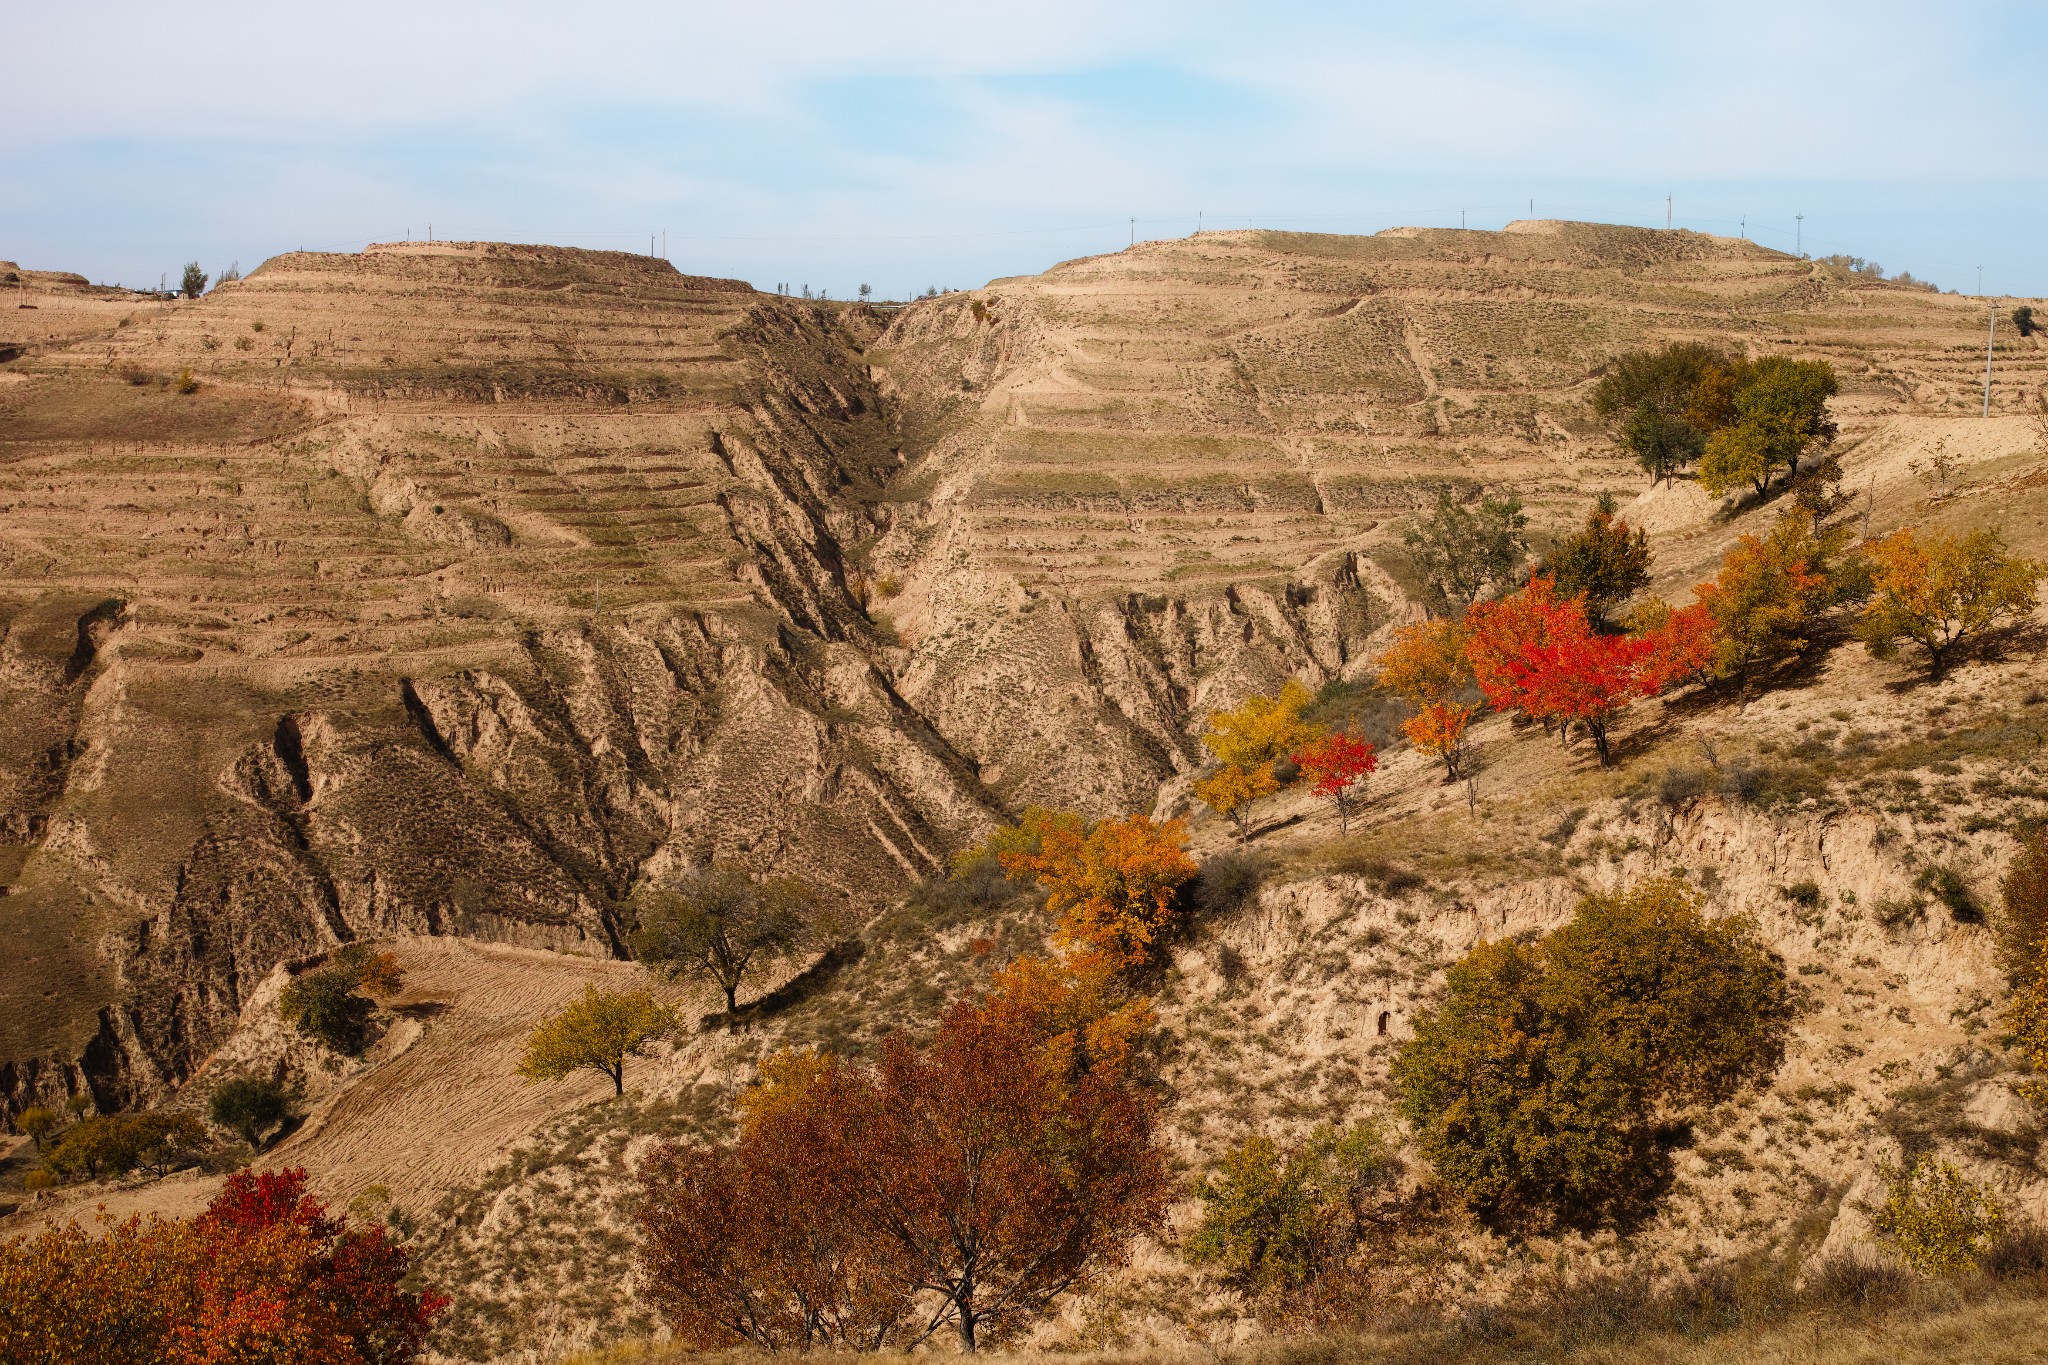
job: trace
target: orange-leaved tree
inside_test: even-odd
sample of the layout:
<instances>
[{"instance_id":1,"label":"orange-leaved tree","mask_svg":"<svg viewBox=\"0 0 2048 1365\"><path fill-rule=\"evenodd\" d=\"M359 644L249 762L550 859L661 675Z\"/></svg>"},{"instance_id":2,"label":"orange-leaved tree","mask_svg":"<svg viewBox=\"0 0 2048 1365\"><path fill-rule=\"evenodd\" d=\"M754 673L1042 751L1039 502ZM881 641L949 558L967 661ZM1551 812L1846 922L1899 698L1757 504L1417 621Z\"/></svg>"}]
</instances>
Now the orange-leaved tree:
<instances>
[{"instance_id":1,"label":"orange-leaved tree","mask_svg":"<svg viewBox=\"0 0 2048 1365\"><path fill-rule=\"evenodd\" d=\"M303 1170L232 1174L212 1204L194 1220L104 1220L100 1236L91 1236L75 1222L0 1244L0 1359L12 1365L57 1365L87 1360L103 1365L208 1365L231 1361L289 1361L315 1365L404 1365L419 1358L431 1321L449 1302L435 1292L407 1290L410 1256L378 1227L354 1228L306 1192Z\"/></svg>"},{"instance_id":2,"label":"orange-leaved tree","mask_svg":"<svg viewBox=\"0 0 2048 1365\"><path fill-rule=\"evenodd\" d=\"M1377 767L1376 746L1345 731L1337 731L1322 736L1291 756L1303 779L1309 783L1314 794L1332 800L1340 816L1340 832L1348 834L1348 819L1358 795L1354 790Z\"/></svg>"},{"instance_id":3,"label":"orange-leaved tree","mask_svg":"<svg viewBox=\"0 0 2048 1365\"><path fill-rule=\"evenodd\" d=\"M1937 534L1922 538L1909 526L1866 547L1875 565L1874 592L1856 629L1872 657L1893 658L1902 641L1917 644L1927 653L1931 675L1939 679L1957 648L2005 621L2027 617L2035 608L2039 584L2048 573L2048 564L2008 554L1998 530L1984 529L1959 537Z\"/></svg>"},{"instance_id":4,"label":"orange-leaved tree","mask_svg":"<svg viewBox=\"0 0 2048 1365\"><path fill-rule=\"evenodd\" d=\"M1465 740L1470 723L1477 710L1476 705L1451 701L1434 701L1425 704L1402 725L1403 732L1418 749L1439 758L1446 765L1446 781L1456 780L1465 754Z\"/></svg>"},{"instance_id":5,"label":"orange-leaved tree","mask_svg":"<svg viewBox=\"0 0 2048 1365\"><path fill-rule=\"evenodd\" d=\"M1392 643L1376 662L1379 686L1406 699L1416 712L1403 723L1403 733L1419 749L1444 761L1448 780L1455 780L1464 751L1465 734L1477 707L1450 698L1474 680L1468 651L1469 633L1463 621L1437 618L1396 630Z\"/></svg>"},{"instance_id":6,"label":"orange-leaved tree","mask_svg":"<svg viewBox=\"0 0 2048 1365\"><path fill-rule=\"evenodd\" d=\"M1085 826L1077 819L1042 818L1034 846L997 847L1000 864L1008 876L1030 875L1048 892L1048 908L1060 918L1053 937L1064 947L1078 953L1099 955L1117 969L1143 964L1177 915L1178 892L1198 869L1186 854L1184 829L1178 820L1157 824L1142 814Z\"/></svg>"},{"instance_id":7,"label":"orange-leaved tree","mask_svg":"<svg viewBox=\"0 0 2048 1365\"><path fill-rule=\"evenodd\" d=\"M1045 1313L1060 1296L1127 1259L1135 1237L1158 1230L1172 1192L1149 1093L1127 1073L1131 1041L1150 1021L1142 1001L1119 1005L1108 972L1026 959L998 974L987 996L956 1001L925 1046L892 1035L878 1063L867 1065L827 1055L784 1054L764 1064L761 1085L742 1098L740 1139L729 1149L666 1145L642 1168L643 1271L649 1294L681 1340L698 1345L915 1347L950 1325L966 1351L1013 1333Z\"/></svg>"},{"instance_id":8,"label":"orange-leaved tree","mask_svg":"<svg viewBox=\"0 0 2048 1365\"><path fill-rule=\"evenodd\" d=\"M1833 602L1837 583L1829 560L1846 544L1851 532L1845 527L1821 527L1811 508L1796 505L1788 507L1765 537L1745 534L1725 558L1716 577L1694 589L1713 624L1716 676L1734 677L1745 696L1751 671L1761 661L1803 651L1820 616Z\"/></svg>"},{"instance_id":9,"label":"orange-leaved tree","mask_svg":"<svg viewBox=\"0 0 2048 1365\"><path fill-rule=\"evenodd\" d=\"M1273 767L1293 750L1320 736L1322 728L1301 718L1314 697L1301 682L1290 678L1276 696L1252 695L1236 708L1211 713L1202 741L1223 765L1216 773L1194 784L1195 795L1237 825L1240 838L1248 832L1250 808L1255 801L1278 791L1282 784Z\"/></svg>"}]
</instances>

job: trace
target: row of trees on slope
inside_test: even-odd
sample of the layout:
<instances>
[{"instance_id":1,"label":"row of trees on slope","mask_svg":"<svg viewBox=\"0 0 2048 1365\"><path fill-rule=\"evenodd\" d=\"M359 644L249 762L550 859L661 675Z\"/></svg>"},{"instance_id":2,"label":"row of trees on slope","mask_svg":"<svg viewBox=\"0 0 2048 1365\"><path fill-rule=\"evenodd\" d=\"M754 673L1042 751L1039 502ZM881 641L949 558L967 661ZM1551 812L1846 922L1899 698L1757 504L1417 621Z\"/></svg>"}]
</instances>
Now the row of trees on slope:
<instances>
[{"instance_id":1,"label":"row of trees on slope","mask_svg":"<svg viewBox=\"0 0 2048 1365\"><path fill-rule=\"evenodd\" d=\"M1995 529L1954 536L1908 527L1852 548L1850 526L1829 520L1830 498L1801 496L1786 506L1766 533L1742 535L1712 578L1695 586L1692 603L1679 608L1655 598L1640 601L1618 622L1614 614L1651 582L1652 556L1644 532L1630 529L1604 495L1579 531L1564 540L1519 589L1495 600L1477 600L1400 630L1377 662L1377 685L1404 700L1410 712L1401 729L1413 745L1443 761L1447 781L1458 779L1465 765L1468 728L1484 706L1522 715L1568 743L1575 731L1592 738L1601 765L1612 762L1611 724L1631 702L1691 683L1727 683L1743 701L1768 668L1807 652L1839 609L1853 610L1852 631L1873 657L1888 659L1917 646L1937 678L1974 642L2033 611L2048 565L2009 554ZM1312 698L1292 681L1275 696L1253 696L1238 708L1213 714L1203 739L1219 766L1194 784L1194 794L1246 833L1251 803L1306 775L1349 816L1363 780L1378 764L1372 745L1346 732L1329 733L1303 718ZM1489 580L1470 575L1455 586L1476 596Z\"/></svg>"}]
</instances>

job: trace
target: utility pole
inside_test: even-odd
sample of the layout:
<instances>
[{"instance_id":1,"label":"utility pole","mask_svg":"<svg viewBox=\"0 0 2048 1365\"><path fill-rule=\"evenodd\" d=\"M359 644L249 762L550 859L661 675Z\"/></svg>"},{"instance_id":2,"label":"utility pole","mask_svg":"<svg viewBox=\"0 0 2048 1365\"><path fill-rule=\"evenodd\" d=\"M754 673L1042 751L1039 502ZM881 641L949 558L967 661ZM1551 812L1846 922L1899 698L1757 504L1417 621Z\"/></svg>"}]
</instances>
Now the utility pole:
<instances>
[{"instance_id":1,"label":"utility pole","mask_svg":"<svg viewBox=\"0 0 2048 1365\"><path fill-rule=\"evenodd\" d=\"M1996 312L1995 304L1987 302L1987 315L1988 319L1987 336L1986 367L1982 416L1988 418L1991 392L1993 345L1995 334Z\"/></svg>"},{"instance_id":2,"label":"utility pole","mask_svg":"<svg viewBox=\"0 0 2048 1365\"><path fill-rule=\"evenodd\" d=\"M1466 210L1461 208L1461 230L1466 229Z\"/></svg>"},{"instance_id":3,"label":"utility pole","mask_svg":"<svg viewBox=\"0 0 2048 1365\"><path fill-rule=\"evenodd\" d=\"M661 229L661 252L663 259L667 259L668 255L666 245L666 229Z\"/></svg>"},{"instance_id":4,"label":"utility pole","mask_svg":"<svg viewBox=\"0 0 2048 1365\"><path fill-rule=\"evenodd\" d=\"M1794 216L1796 222L1795 237L1795 254L1803 257L1803 214L1799 214Z\"/></svg>"},{"instance_id":5,"label":"utility pole","mask_svg":"<svg viewBox=\"0 0 2048 1365\"><path fill-rule=\"evenodd\" d=\"M1671 229L1673 216L1673 194L1667 192L1667 231Z\"/></svg>"},{"instance_id":6,"label":"utility pole","mask_svg":"<svg viewBox=\"0 0 2048 1365\"><path fill-rule=\"evenodd\" d=\"M1197 235L1200 235L1203 229L1203 211L1198 211L1198 222Z\"/></svg>"},{"instance_id":7,"label":"utility pole","mask_svg":"<svg viewBox=\"0 0 2048 1365\"><path fill-rule=\"evenodd\" d=\"M1134 247L1135 243L1135 219L1133 216L1130 221L1130 245Z\"/></svg>"}]
</instances>

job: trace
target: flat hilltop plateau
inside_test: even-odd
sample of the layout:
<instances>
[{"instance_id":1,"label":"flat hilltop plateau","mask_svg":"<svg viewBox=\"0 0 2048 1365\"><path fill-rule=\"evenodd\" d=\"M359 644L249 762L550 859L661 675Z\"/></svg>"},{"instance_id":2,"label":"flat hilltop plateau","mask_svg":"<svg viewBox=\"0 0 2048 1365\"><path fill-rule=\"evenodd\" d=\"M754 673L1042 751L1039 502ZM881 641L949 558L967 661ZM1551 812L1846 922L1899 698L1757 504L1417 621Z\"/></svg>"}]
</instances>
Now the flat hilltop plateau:
<instances>
[{"instance_id":1,"label":"flat hilltop plateau","mask_svg":"<svg viewBox=\"0 0 2048 1365\"><path fill-rule=\"evenodd\" d=\"M1932 682L1834 632L1750 701L1692 686L1627 711L1611 769L1490 713L1475 723L1469 787L1382 724L1381 765L1349 826L1304 791L1275 796L1248 840L1193 798L1209 715L1294 682L1370 718L1375 659L1426 598L1407 534L1439 501L1519 496L1540 556L1609 492L1655 554L1650 592L1676 603L1785 503L1649 480L1593 411L1592 392L1622 354L1678 341L1831 363L1842 491L1858 531L1999 529L2016 553L2048 558L2048 354L1999 315L1985 416L1986 304L1697 233L1531 220L1499 232L1399 229L1366 238L1245 231L1158 242L892 308L787 298L636 255L492 243L408 243L282 256L196 300L166 302L13 265L0 345L0 1108L203 1109L227 1076L289 1073L303 1089L304 1120L259 1160L304 1167L327 1198L368 1200L456 1300L434 1342L448 1359L545 1359L656 1329L632 1282L631 1170L657 1136L725 1133L730 1100L780 1046L870 1049L1045 940L1042 906L948 895L948 861L1032 807L1186 818L1194 853L1251 885L1200 914L1152 987L1168 1139L1188 1181L1249 1134L1388 1112L1391 1056L1472 945L1556 928L1586 892L1674 872L1756 923L1800 993L1785 1062L1767 1088L1719 1106L1677 1163L1665 1207L1637 1232L1506 1241L1465 1225L1432 1275L1481 1297L1544 1265L1687 1267L1771 1250L1838 1251L1867 1241L1879 1161L1932 1143L2023 1210L2048 1217L2037 1124L1997 1020L2005 990L1984 918L2024 823L2048 812L2042 658L2027 631ZM651 983L628 949L636 889L713 862L801 878L834 906L850 936L822 960L789 964L730 1032L713 991L651 979L702 1027L664 1043L613 1100L608 1082L526 1085L510 1072L527 1029L590 984ZM1258 1306L1151 1240L1035 1339L1062 1348L1241 1342ZM393 950L408 976L360 1058L328 1054L279 1024L276 1001L293 974L356 939ZM220 1186L219 1161L161 1179L21 1192L29 1151L0 1164L0 1234L93 1207L190 1213Z\"/></svg>"}]
</instances>

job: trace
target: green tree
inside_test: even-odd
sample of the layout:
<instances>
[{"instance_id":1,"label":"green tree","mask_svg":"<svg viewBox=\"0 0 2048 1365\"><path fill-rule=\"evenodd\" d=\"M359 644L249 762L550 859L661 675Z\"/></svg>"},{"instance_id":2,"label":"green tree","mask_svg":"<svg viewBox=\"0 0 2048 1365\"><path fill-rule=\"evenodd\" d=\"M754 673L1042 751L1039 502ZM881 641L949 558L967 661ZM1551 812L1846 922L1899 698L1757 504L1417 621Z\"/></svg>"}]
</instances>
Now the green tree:
<instances>
[{"instance_id":1,"label":"green tree","mask_svg":"<svg viewBox=\"0 0 2048 1365\"><path fill-rule=\"evenodd\" d=\"M1750 482L1761 496L1778 468L1798 469L1799 461L1811 448L1831 442L1837 430L1827 411L1827 402L1839 392L1839 381L1827 361L1800 361L1771 355L1754 362L1745 381L1732 395L1734 422L1711 433L1699 468L1702 487L1717 496L1739 483Z\"/></svg>"},{"instance_id":2,"label":"green tree","mask_svg":"<svg viewBox=\"0 0 2048 1365\"><path fill-rule=\"evenodd\" d=\"M1473 510L1460 505L1448 489L1444 489L1428 517L1405 533L1404 538L1431 597L1430 608L1446 615L1469 607L1488 585L1507 581L1526 559L1525 517L1519 497L1483 498Z\"/></svg>"},{"instance_id":3,"label":"green tree","mask_svg":"<svg viewBox=\"0 0 2048 1365\"><path fill-rule=\"evenodd\" d=\"M187 298L196 298L205 291L208 280L207 274L195 260L184 268L181 284L181 290Z\"/></svg>"},{"instance_id":4,"label":"green tree","mask_svg":"<svg viewBox=\"0 0 2048 1365\"><path fill-rule=\"evenodd\" d=\"M96 1179L102 1174L123 1174L141 1167L162 1176L178 1156L204 1145L206 1134L196 1119L187 1113L151 1113L98 1115L84 1119L67 1130L43 1153L46 1166L66 1176L83 1174Z\"/></svg>"},{"instance_id":5,"label":"green tree","mask_svg":"<svg viewBox=\"0 0 2048 1365\"><path fill-rule=\"evenodd\" d=\"M1438 1180L1496 1226L1585 1225L1630 1221L1646 1212L1667 1167L1657 1128L1693 1106L1720 1102L1774 1072L1783 1050L1791 1003L1782 970L1743 918L1707 920L1695 892L1668 878L1582 899L1570 924L1533 944L1483 942L1450 970L1446 1001L1424 1015L1392 1066L1401 1105Z\"/></svg>"},{"instance_id":6,"label":"green tree","mask_svg":"<svg viewBox=\"0 0 2048 1365\"><path fill-rule=\"evenodd\" d=\"M1542 571L1552 577L1554 591L1559 598L1583 597L1587 616L1596 625L1604 623L1612 609L1649 585L1652 557L1644 530L1631 531L1625 522L1616 519L1616 503L1611 494L1602 493L1581 531L1567 538L1550 557Z\"/></svg>"},{"instance_id":7,"label":"green tree","mask_svg":"<svg viewBox=\"0 0 2048 1365\"><path fill-rule=\"evenodd\" d=\"M769 963L824 946L833 926L805 885L787 877L758 881L735 869L715 867L692 874L679 885L649 884L633 899L639 926L628 938L636 957L668 976L696 976L714 981L724 992L728 1016L736 1015L738 991L750 976Z\"/></svg>"},{"instance_id":8,"label":"green tree","mask_svg":"<svg viewBox=\"0 0 2048 1365\"><path fill-rule=\"evenodd\" d=\"M265 1134L281 1126L291 1117L291 1099L286 1089L273 1078L244 1077L229 1080L217 1087L210 1098L208 1112L213 1122L239 1134L254 1153L261 1151Z\"/></svg>"},{"instance_id":9,"label":"green tree","mask_svg":"<svg viewBox=\"0 0 2048 1365\"><path fill-rule=\"evenodd\" d=\"M1617 358L1594 392L1594 412L1615 430L1617 440L1654 479L1667 480L1701 456L1707 434L1685 418L1687 407L1705 374L1728 361L1723 351L1701 343L1677 342L1658 349L1634 351Z\"/></svg>"},{"instance_id":10,"label":"green tree","mask_svg":"<svg viewBox=\"0 0 2048 1365\"><path fill-rule=\"evenodd\" d=\"M623 1095L623 1068L627 1058L644 1055L649 1044L673 1031L679 1023L675 1012L646 991L622 992L602 991L594 984L587 984L582 998L541 1023L530 1036L516 1073L529 1082L558 1079L581 1069L598 1070L613 1080L616 1094Z\"/></svg>"},{"instance_id":11,"label":"green tree","mask_svg":"<svg viewBox=\"0 0 2048 1365\"><path fill-rule=\"evenodd\" d=\"M1953 1164L1929 1154L1923 1154L1909 1169L1882 1163L1878 1169L1887 1186L1887 1200L1872 1221L1879 1234L1892 1243L1907 1264L1926 1275L1951 1276L1972 1268L2005 1228L2006 1217L2002 1206L1988 1188L1965 1177Z\"/></svg>"},{"instance_id":12,"label":"green tree","mask_svg":"<svg viewBox=\"0 0 2048 1365\"><path fill-rule=\"evenodd\" d=\"M2031 305L2020 305L2012 311L2011 320L2020 338L2025 339L2044 328L2035 320L2035 311Z\"/></svg>"},{"instance_id":13,"label":"green tree","mask_svg":"<svg viewBox=\"0 0 2048 1365\"><path fill-rule=\"evenodd\" d=\"M53 1111L42 1105L32 1105L23 1109L15 1118L14 1122L17 1129L30 1138L38 1152L42 1149L44 1141L56 1127L57 1117Z\"/></svg>"},{"instance_id":14,"label":"green tree","mask_svg":"<svg viewBox=\"0 0 2048 1365\"><path fill-rule=\"evenodd\" d=\"M366 944L350 943L337 949L322 968L296 978L282 992L279 1003L280 1016L299 1031L350 1055L362 1047L375 1005L369 995L388 996L397 994L403 987L403 974L393 954L379 953Z\"/></svg>"},{"instance_id":15,"label":"green tree","mask_svg":"<svg viewBox=\"0 0 2048 1365\"><path fill-rule=\"evenodd\" d=\"M1367 1122L1342 1133L1329 1124L1319 1126L1299 1149L1285 1153L1269 1136L1255 1135L1226 1154L1216 1174L1197 1180L1194 1191L1204 1204L1203 1221L1184 1246L1189 1263L1217 1265L1244 1287L1263 1294L1295 1288L1323 1272L1358 1232L1360 1203L1366 1194L1385 1185L1400 1169L1379 1126Z\"/></svg>"}]
</instances>

